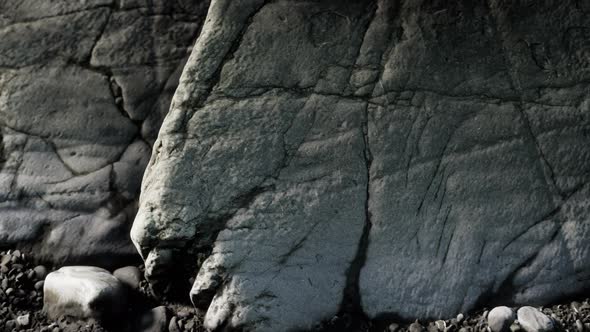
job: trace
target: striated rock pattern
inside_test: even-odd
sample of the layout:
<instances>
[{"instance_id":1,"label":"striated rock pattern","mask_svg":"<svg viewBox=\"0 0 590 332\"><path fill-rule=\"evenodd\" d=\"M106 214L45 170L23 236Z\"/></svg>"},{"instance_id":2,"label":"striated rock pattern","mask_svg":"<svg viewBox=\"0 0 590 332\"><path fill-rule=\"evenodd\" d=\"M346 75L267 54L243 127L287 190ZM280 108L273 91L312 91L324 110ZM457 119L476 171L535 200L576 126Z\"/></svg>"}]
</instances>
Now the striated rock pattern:
<instances>
[{"instance_id":1,"label":"striated rock pattern","mask_svg":"<svg viewBox=\"0 0 590 332\"><path fill-rule=\"evenodd\" d=\"M33 249L37 258L58 263L82 261L105 265L116 265L135 254L128 235L136 210L141 178L162 120L167 111L188 53L197 36L208 5L207 1L88 0L84 1L56 0L0 0L0 246L17 245Z\"/></svg>"},{"instance_id":2,"label":"striated rock pattern","mask_svg":"<svg viewBox=\"0 0 590 332\"><path fill-rule=\"evenodd\" d=\"M205 326L264 331L308 329L342 311L359 311L374 319L391 315L401 318L448 317L491 302L512 303L545 303L590 288L590 7L583 1L364 1L212 0L207 20L185 68L144 177L139 211L132 230L133 240L146 261L147 274L154 281L170 279L169 270L181 261L198 263L197 252L206 253L191 292L194 304L207 309Z\"/></svg>"}]
</instances>

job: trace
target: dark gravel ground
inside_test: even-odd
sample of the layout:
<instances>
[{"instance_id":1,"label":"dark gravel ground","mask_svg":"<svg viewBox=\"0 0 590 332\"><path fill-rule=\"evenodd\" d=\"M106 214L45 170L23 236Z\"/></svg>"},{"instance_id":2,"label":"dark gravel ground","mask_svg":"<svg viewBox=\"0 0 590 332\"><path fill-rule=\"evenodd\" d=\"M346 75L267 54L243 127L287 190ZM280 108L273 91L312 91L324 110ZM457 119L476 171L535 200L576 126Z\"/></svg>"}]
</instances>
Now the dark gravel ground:
<instances>
[{"instance_id":1,"label":"dark gravel ground","mask_svg":"<svg viewBox=\"0 0 590 332\"><path fill-rule=\"evenodd\" d=\"M153 296L146 280L141 280L139 292L133 293L127 315L114 326L104 327L96 322L77 321L66 317L61 317L56 321L49 320L43 312L43 298L42 289L44 276L54 268L36 265L23 254L18 251L0 251L0 332L24 331L81 332L119 332L142 331L142 325L146 324L145 315L150 309L161 305L165 306L168 318L166 325L169 332L201 332L206 331L202 326L202 316L188 303L183 304L166 302L161 302ZM369 321L361 317L345 314L339 315L317 327L317 331L340 331L441 332L472 332L489 331L486 323L487 309L467 315L461 314L452 319L409 323L393 323L389 321ZM541 308L545 314L553 318L557 331L590 332L590 304L588 299L580 300ZM511 328L512 332L523 331L516 322Z\"/></svg>"}]
</instances>

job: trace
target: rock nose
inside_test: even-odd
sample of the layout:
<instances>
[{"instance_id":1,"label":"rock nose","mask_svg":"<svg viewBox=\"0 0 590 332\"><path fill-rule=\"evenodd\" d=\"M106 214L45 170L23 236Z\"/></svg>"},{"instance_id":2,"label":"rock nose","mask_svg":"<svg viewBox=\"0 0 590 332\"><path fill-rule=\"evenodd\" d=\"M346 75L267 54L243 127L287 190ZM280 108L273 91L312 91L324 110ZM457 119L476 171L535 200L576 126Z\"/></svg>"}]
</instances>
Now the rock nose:
<instances>
[{"instance_id":1,"label":"rock nose","mask_svg":"<svg viewBox=\"0 0 590 332\"><path fill-rule=\"evenodd\" d=\"M150 223L147 219L149 215L147 215L143 210L139 210L136 216L131 229L130 234L131 239L135 247L144 261L146 259L149 253L150 249L149 245L154 239L147 230L147 228Z\"/></svg>"}]
</instances>

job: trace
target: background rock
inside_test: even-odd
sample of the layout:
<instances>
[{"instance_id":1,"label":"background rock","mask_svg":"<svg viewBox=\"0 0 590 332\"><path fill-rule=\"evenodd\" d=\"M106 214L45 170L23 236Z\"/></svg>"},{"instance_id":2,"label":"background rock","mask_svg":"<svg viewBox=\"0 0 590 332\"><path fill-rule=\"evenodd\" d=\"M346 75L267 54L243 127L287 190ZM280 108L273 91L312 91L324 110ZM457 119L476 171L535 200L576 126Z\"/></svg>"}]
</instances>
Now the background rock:
<instances>
[{"instance_id":1,"label":"background rock","mask_svg":"<svg viewBox=\"0 0 590 332\"><path fill-rule=\"evenodd\" d=\"M1 0L0 6L0 164L0 246L18 245L35 253L35 258L60 264L81 262L110 266L120 265L136 256L130 243L128 232L136 211L140 182L162 119L168 108L186 58L200 30L200 26L207 9L208 1L122 1L102 0L80 1L25 1Z\"/></svg>"},{"instance_id":2,"label":"background rock","mask_svg":"<svg viewBox=\"0 0 590 332\"><path fill-rule=\"evenodd\" d=\"M199 262L198 251L207 257L199 269L191 294L194 304L208 309L204 324L211 329L222 326L264 331L306 329L341 312L352 312L374 318L394 315L404 319L453 316L488 303L546 303L590 288L590 228L588 203L590 172L590 100L587 92L590 75L589 15L576 1L549 1L532 7L525 2L484 1L449 3L441 1L329 1L315 2L242 0L212 2L204 29L189 59L159 135L142 187L141 205L131 234L153 281L169 281L162 272L184 263L190 272Z\"/></svg>"}]
</instances>

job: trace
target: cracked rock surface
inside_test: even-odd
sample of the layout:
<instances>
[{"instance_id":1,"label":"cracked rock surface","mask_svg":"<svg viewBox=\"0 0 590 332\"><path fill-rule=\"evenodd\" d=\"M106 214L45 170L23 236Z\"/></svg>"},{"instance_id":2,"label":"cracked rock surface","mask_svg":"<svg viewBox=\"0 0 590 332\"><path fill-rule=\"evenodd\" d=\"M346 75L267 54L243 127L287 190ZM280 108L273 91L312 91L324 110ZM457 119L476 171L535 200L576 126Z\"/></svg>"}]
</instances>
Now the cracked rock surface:
<instances>
[{"instance_id":1,"label":"cracked rock surface","mask_svg":"<svg viewBox=\"0 0 590 332\"><path fill-rule=\"evenodd\" d=\"M308 1L215 0L180 80L180 84L155 145L143 184L139 210L131 236L145 260L151 282L166 281L168 270L181 262L196 265L205 254L190 294L195 305L207 309L205 324L208 328L240 328L261 331L308 329L344 310L361 311L370 318L397 317L405 319L447 317L495 302L541 304L590 288L590 84L590 10L582 1L510 2L500 0L465 2L425 1Z\"/></svg>"},{"instance_id":2,"label":"cracked rock surface","mask_svg":"<svg viewBox=\"0 0 590 332\"><path fill-rule=\"evenodd\" d=\"M0 0L0 161L0 246L18 245L31 250L36 258L58 264L81 262L110 266L119 265L135 255L128 233L135 215L141 179L163 117L167 111L189 51L197 36L208 5L208 1L182 1L100 0L74 1Z\"/></svg>"}]
</instances>

